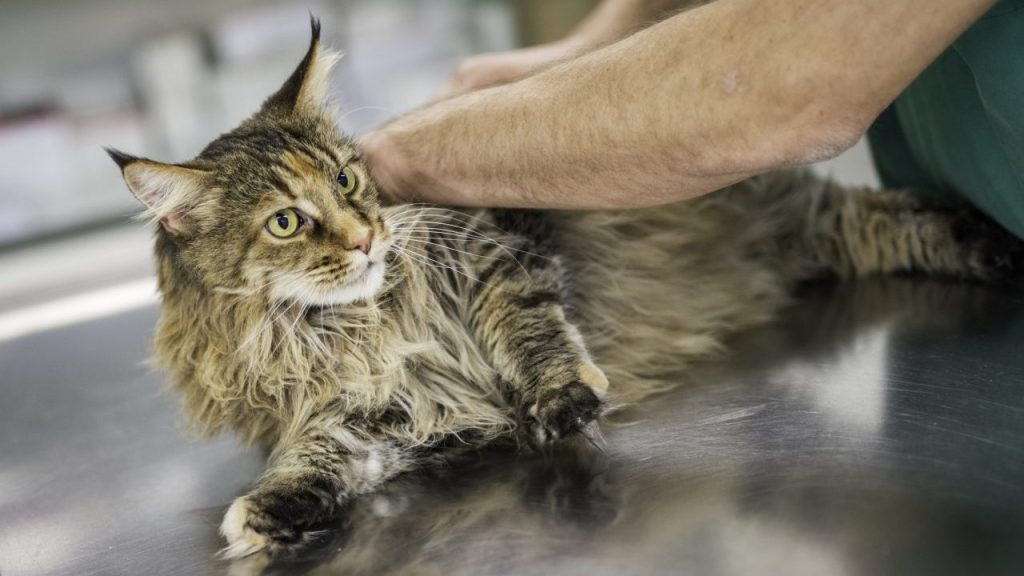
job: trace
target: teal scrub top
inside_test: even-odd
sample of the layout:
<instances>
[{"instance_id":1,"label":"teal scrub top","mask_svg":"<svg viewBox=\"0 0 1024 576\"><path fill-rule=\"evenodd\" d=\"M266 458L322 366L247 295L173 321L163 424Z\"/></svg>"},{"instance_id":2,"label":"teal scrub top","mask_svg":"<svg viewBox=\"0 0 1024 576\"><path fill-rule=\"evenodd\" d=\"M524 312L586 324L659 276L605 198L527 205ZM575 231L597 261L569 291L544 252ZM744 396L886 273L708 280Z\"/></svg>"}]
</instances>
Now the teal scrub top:
<instances>
[{"instance_id":1,"label":"teal scrub top","mask_svg":"<svg viewBox=\"0 0 1024 576\"><path fill-rule=\"evenodd\" d=\"M935 196L957 196L975 205L1018 236L1024 239L1024 0L1002 0L968 30L917 78L877 120L867 133L876 167L884 184L889 187L910 188Z\"/></svg>"}]
</instances>

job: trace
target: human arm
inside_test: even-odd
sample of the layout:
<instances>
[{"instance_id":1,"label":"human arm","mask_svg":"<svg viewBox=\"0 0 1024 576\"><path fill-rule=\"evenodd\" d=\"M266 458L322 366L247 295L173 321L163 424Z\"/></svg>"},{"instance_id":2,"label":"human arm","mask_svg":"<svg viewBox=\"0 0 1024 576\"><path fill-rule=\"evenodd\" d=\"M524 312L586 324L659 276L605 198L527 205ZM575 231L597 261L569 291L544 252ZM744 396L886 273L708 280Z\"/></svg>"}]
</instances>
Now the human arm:
<instances>
[{"instance_id":1,"label":"human arm","mask_svg":"<svg viewBox=\"0 0 1024 576\"><path fill-rule=\"evenodd\" d=\"M627 38L514 83L466 94L415 112L363 137L360 143L385 194L395 200L422 200L444 204L550 208L604 208L654 205L701 195L760 172L830 157L852 144L890 101L995 0L967 0L937 3L929 0L721 0L678 14Z\"/></svg>"},{"instance_id":2,"label":"human arm","mask_svg":"<svg viewBox=\"0 0 1024 576\"><path fill-rule=\"evenodd\" d=\"M709 0L605 0L565 37L556 41L509 51L479 54L462 61L449 80L431 99L435 102L475 90L516 81L560 62L566 61L618 40L643 27L659 20L671 12L705 3Z\"/></svg>"}]
</instances>

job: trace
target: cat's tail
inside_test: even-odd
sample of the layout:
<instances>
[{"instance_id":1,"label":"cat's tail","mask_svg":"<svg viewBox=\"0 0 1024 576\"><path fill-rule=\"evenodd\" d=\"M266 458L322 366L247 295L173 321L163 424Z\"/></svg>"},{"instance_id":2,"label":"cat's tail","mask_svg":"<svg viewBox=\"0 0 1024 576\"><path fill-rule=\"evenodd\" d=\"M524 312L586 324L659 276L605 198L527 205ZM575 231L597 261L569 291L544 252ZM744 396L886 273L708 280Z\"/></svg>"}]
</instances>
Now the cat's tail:
<instances>
[{"instance_id":1,"label":"cat's tail","mask_svg":"<svg viewBox=\"0 0 1024 576\"><path fill-rule=\"evenodd\" d=\"M801 187L811 193L794 188L792 193L803 200L803 206L796 213L803 227L803 241L790 244L799 247L805 266L799 268L797 274L812 275L817 272L826 271L845 277L901 273L912 273L996 282L1018 275L1024 267L1024 243L977 210L960 203L936 203L910 191L845 188L833 182L819 179L816 184L809 184L809 179L818 178L805 172L793 177L802 179Z\"/></svg>"}]
</instances>

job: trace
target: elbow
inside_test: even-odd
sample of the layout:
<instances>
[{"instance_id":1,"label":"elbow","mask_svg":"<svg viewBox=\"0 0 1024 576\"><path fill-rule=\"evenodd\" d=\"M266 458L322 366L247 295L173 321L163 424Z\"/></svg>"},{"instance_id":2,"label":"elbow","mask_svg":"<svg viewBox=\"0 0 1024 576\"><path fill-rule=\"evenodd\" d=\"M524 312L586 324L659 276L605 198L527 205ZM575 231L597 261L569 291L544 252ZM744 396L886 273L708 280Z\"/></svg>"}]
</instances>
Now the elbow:
<instances>
[{"instance_id":1,"label":"elbow","mask_svg":"<svg viewBox=\"0 0 1024 576\"><path fill-rule=\"evenodd\" d=\"M708 173L744 173L755 174L785 168L812 164L834 158L854 146L864 135L874 119L873 115L854 112L834 105L815 103L785 110L762 118L761 127L741 137L744 148L735 157L735 162L726 165L725 169L714 172L719 166L707 166Z\"/></svg>"},{"instance_id":2,"label":"elbow","mask_svg":"<svg viewBox=\"0 0 1024 576\"><path fill-rule=\"evenodd\" d=\"M798 148L794 163L801 165L811 164L833 159L851 148L859 142L866 132L869 124L843 124L832 126L818 127L806 133Z\"/></svg>"},{"instance_id":3,"label":"elbow","mask_svg":"<svg viewBox=\"0 0 1024 576\"><path fill-rule=\"evenodd\" d=\"M857 144L867 131L876 115L845 107L823 106L811 111L798 121L794 131L796 136L791 143L793 164L799 165L816 163L834 158Z\"/></svg>"}]
</instances>

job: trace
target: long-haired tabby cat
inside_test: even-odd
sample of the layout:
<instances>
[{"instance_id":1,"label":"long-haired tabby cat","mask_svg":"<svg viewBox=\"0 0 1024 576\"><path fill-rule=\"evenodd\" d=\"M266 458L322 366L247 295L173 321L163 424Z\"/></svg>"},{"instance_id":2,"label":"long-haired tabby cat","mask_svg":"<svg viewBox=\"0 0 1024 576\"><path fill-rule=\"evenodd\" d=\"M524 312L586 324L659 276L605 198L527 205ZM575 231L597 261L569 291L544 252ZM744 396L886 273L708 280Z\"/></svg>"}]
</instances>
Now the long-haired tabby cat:
<instances>
[{"instance_id":1,"label":"long-haired tabby cat","mask_svg":"<svg viewBox=\"0 0 1024 576\"><path fill-rule=\"evenodd\" d=\"M208 434L228 430L272 448L268 468L249 493L232 503L221 526L229 556L293 549L336 514L343 502L450 450L516 437L540 445L588 428L607 406L633 399L677 379L687 365L719 350L723 335L770 319L798 281L827 273L843 276L911 271L963 278L996 279L1013 269L1017 243L975 212L961 208L931 209L912 196L888 191L844 190L803 170L764 175L695 201L651 209L586 213L495 210L458 211L416 205L381 207L372 179L351 140L339 134L325 94L337 55L320 47L318 25L314 22L311 46L296 70L254 115L183 164L165 164L111 150L129 188L158 223L155 246L163 308L155 343L156 357L181 393L190 417Z\"/></svg>"}]
</instances>

